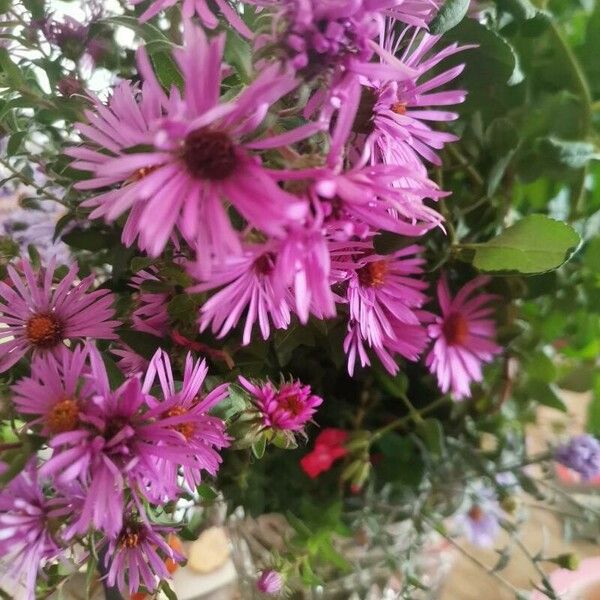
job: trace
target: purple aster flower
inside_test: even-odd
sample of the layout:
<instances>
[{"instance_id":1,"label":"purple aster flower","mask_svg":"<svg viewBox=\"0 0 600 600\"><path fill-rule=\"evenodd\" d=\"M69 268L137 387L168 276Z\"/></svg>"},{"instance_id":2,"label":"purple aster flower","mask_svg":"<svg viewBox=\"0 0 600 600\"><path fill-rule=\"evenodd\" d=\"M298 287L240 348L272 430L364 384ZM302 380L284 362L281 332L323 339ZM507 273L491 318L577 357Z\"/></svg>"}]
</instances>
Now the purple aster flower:
<instances>
[{"instance_id":1,"label":"purple aster flower","mask_svg":"<svg viewBox=\"0 0 600 600\"><path fill-rule=\"evenodd\" d=\"M313 394L310 386L304 385L299 381L283 382L277 389L272 382L268 381L260 385L254 384L240 375L239 380L241 384L251 395L251 400L259 412L264 427L278 430L295 432L300 431L311 420L317 409L322 404L323 399Z\"/></svg>"},{"instance_id":2,"label":"purple aster flower","mask_svg":"<svg viewBox=\"0 0 600 600\"><path fill-rule=\"evenodd\" d=\"M276 329L286 329L290 322L290 307L293 301L290 294L287 298L276 297L274 275L276 256L276 241L270 241L263 245L245 245L241 255L229 257L223 265L216 265L208 278L202 278L202 269L193 265L191 273L200 279L201 283L191 288L189 292L202 292L222 287L222 289L213 295L201 308L200 332L212 325L212 331L219 337L224 337L235 327L245 311L247 311L242 338L242 344L250 344L253 325L258 321L262 337L268 339L271 329L271 322Z\"/></svg>"},{"instance_id":3,"label":"purple aster flower","mask_svg":"<svg viewBox=\"0 0 600 600\"><path fill-rule=\"evenodd\" d=\"M399 367L393 357L396 353L410 360L417 360L427 343L427 334L422 322L426 317L426 313L420 309L427 299L424 293L427 283L415 277L422 274L424 260L417 255L421 250L420 246L413 245L386 256L375 255L371 242L359 242L351 244L339 244L340 252L352 252L345 265L340 256L335 259L339 270L346 268L346 299L349 309L349 325L344 347L348 357L348 371L352 376L357 356L363 366L370 364L364 344L373 349L389 372L396 373Z\"/></svg>"},{"instance_id":4,"label":"purple aster flower","mask_svg":"<svg viewBox=\"0 0 600 600\"><path fill-rule=\"evenodd\" d=\"M446 278L442 275L437 288L438 300L442 313L429 327L429 335L434 341L433 346L426 359L426 363L430 371L436 375L440 389L444 394L450 391L454 399L459 400L470 396L470 385L472 381L482 381L482 364L491 362L503 349L493 341L495 336L495 321L491 319L494 309L490 304L497 296L484 293L478 293L478 289L487 284L490 278L478 277L468 283L452 299Z\"/></svg>"},{"instance_id":5,"label":"purple aster flower","mask_svg":"<svg viewBox=\"0 0 600 600\"><path fill-rule=\"evenodd\" d=\"M194 362L190 354L186 357L181 388L176 388L171 364L168 354L159 349L150 363L144 383L144 391L149 392L158 377L162 394L160 401L149 395L148 402L150 409L145 417L160 419L162 426L169 428L177 433L186 449L183 464L183 474L186 482L192 490L201 483L203 470L215 476L222 460L218 451L230 445L225 429L225 424L222 420L206 413L228 396L228 384L218 385L208 393L201 391L208 372L205 360ZM179 464L170 458L158 460L158 467L165 479L176 485Z\"/></svg>"},{"instance_id":6,"label":"purple aster flower","mask_svg":"<svg viewBox=\"0 0 600 600\"><path fill-rule=\"evenodd\" d=\"M256 583L256 587L259 592L269 595L276 595L283 589L283 579L280 573L271 569L262 571Z\"/></svg>"},{"instance_id":7,"label":"purple aster flower","mask_svg":"<svg viewBox=\"0 0 600 600\"><path fill-rule=\"evenodd\" d=\"M13 266L8 266L9 283L0 282L0 322L6 326L0 329L0 372L7 370L30 350L37 354L42 354L59 349L64 340L90 337L98 339L116 339L114 329L120 322L113 320L112 295L105 289L88 292L94 281L93 274L76 283L77 265L73 264L59 283L53 283L55 267L53 260L46 269L35 272L27 259L20 262L24 280Z\"/></svg>"},{"instance_id":8,"label":"purple aster flower","mask_svg":"<svg viewBox=\"0 0 600 600\"><path fill-rule=\"evenodd\" d=\"M77 429L56 435L48 442L54 454L40 469L42 474L54 477L54 481L61 486L79 482L84 489L85 497L77 519L66 532L67 537L87 531L90 525L105 532L112 539L122 527L121 516L123 512L124 490L128 488L155 501L175 498L179 490L175 481L165 479L161 461L169 461L180 465L196 467L203 464L204 456L196 457L197 447L189 445L186 439L175 427L182 419L165 414L164 407L157 409L157 402L144 391L139 377L130 378L114 391L110 389L105 366L97 349L89 347L91 369L89 380L95 393L85 412L80 414L80 424Z\"/></svg>"},{"instance_id":9,"label":"purple aster flower","mask_svg":"<svg viewBox=\"0 0 600 600\"><path fill-rule=\"evenodd\" d=\"M66 16L62 22L51 18L45 19L41 29L44 35L49 42L59 47L67 58L74 60L78 60L85 50L89 34L89 27L70 16Z\"/></svg>"},{"instance_id":10,"label":"purple aster flower","mask_svg":"<svg viewBox=\"0 0 600 600\"><path fill-rule=\"evenodd\" d=\"M479 547L485 548L493 546L496 538L500 531L500 519L502 518L503 512L496 498L494 491L488 488L478 487L474 497L469 505L467 510L455 517L455 523L459 529L469 542Z\"/></svg>"},{"instance_id":11,"label":"purple aster flower","mask_svg":"<svg viewBox=\"0 0 600 600\"><path fill-rule=\"evenodd\" d=\"M111 353L118 357L117 364L119 368L126 376L130 376L145 372L149 365L149 360L148 360L137 353L127 345L120 342L116 348L111 348Z\"/></svg>"},{"instance_id":12,"label":"purple aster flower","mask_svg":"<svg viewBox=\"0 0 600 600\"><path fill-rule=\"evenodd\" d=\"M149 592L156 591L161 580L170 579L170 574L164 560L169 559L179 562L185 558L173 549L167 542L164 535L169 532L168 528L153 525L129 511L124 518L119 519L123 524L117 536L109 541L108 547L105 557L105 563L108 568L107 582L109 586L117 585L118 589L124 594L137 592L142 585Z\"/></svg>"},{"instance_id":13,"label":"purple aster flower","mask_svg":"<svg viewBox=\"0 0 600 600\"><path fill-rule=\"evenodd\" d=\"M214 29L219 25L219 20L212 11L207 0L183 0L181 9L183 17L188 19L196 13L204 26L210 29ZM215 0L216 5L228 22L232 26L243 35L249 38L253 35L239 15L231 5L228 0ZM158 13L179 3L178 0L152 0L149 6L143 14L139 17L141 21L145 21L157 15ZM132 4L139 4L143 0L132 0Z\"/></svg>"},{"instance_id":14,"label":"purple aster flower","mask_svg":"<svg viewBox=\"0 0 600 600\"><path fill-rule=\"evenodd\" d=\"M31 415L35 417L27 426L41 425L41 433L47 437L76 429L80 423L79 415L89 401L92 390L87 382L82 382L82 377L86 369L87 350L80 346L71 351L63 346L56 354L48 354L35 356L32 362L31 375L20 380L11 388L13 393L12 400L18 412L24 415Z\"/></svg>"},{"instance_id":15,"label":"purple aster flower","mask_svg":"<svg viewBox=\"0 0 600 600\"><path fill-rule=\"evenodd\" d=\"M63 552L57 541L55 531L50 520L66 515L66 501L58 496L48 500L44 494L33 461L0 492L0 555L10 566L4 576L10 580L11 586L18 585L21 591L16 597L25 600L35 600L35 585L38 572L48 561L58 558Z\"/></svg>"},{"instance_id":16,"label":"purple aster flower","mask_svg":"<svg viewBox=\"0 0 600 600\"><path fill-rule=\"evenodd\" d=\"M192 245L201 249L205 271L210 272L211 258L218 262L241 251L238 233L232 227L222 198L227 199L248 222L269 235L282 235L290 222L301 220L307 212L307 205L279 187L273 178L250 151L291 144L322 130L322 123L310 123L285 133L257 141L246 141L262 122L271 105L296 87L297 83L292 75L282 74L280 66L274 64L267 68L236 98L227 102L219 102L224 41L224 34L208 40L202 30L186 22L183 47L173 53L185 81L183 97L175 89L169 99L162 91L143 48L138 54L139 69L147 84L139 102L130 87L125 88L127 101L96 106L97 114L87 114L92 124L80 126L82 133L108 154L85 147L70 150L76 159L74 167L93 172L94 178L79 184L80 189L96 189L116 184L120 187L90 199L84 204L96 207L91 218L105 217L110 222L131 208L124 232L124 241L128 246L138 237L138 245L152 255L160 254L175 229ZM141 104L151 104L163 113L163 118L144 119L140 109ZM150 150L125 152L129 148L141 143ZM119 130L120 124L135 119L138 129L128 125ZM149 100L143 98L148 92Z\"/></svg>"},{"instance_id":17,"label":"purple aster flower","mask_svg":"<svg viewBox=\"0 0 600 600\"><path fill-rule=\"evenodd\" d=\"M580 474L584 480L590 480L600 475L600 443L594 436L587 434L582 434L571 438L567 443L557 448L555 455L556 461L573 470Z\"/></svg>"},{"instance_id":18,"label":"purple aster flower","mask_svg":"<svg viewBox=\"0 0 600 600\"><path fill-rule=\"evenodd\" d=\"M467 48L456 43L436 52L432 52L441 37L427 34L418 29L405 29L398 36L389 22L383 46L390 54L396 56L403 66L397 78L384 80L362 78L363 89L361 101L353 127L357 135L354 145L360 155L374 163L397 164L410 164L419 171L424 170L419 164L421 157L437 165L442 164L435 151L443 148L445 143L457 140L454 134L433 130L428 123L453 121L459 116L454 112L435 108L458 104L464 101L467 92L460 90L437 90L456 78L465 69L463 64L439 73L431 74L444 59ZM410 77L404 76L407 69L413 71Z\"/></svg>"}]
</instances>

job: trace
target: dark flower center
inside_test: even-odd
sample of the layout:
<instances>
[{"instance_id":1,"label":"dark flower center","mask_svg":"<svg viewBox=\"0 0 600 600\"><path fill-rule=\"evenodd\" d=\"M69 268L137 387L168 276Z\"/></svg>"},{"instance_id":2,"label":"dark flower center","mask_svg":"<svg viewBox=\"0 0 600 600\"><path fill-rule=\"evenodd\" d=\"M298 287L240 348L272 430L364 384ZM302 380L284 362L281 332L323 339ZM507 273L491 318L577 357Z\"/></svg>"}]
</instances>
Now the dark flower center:
<instances>
[{"instance_id":1,"label":"dark flower center","mask_svg":"<svg viewBox=\"0 0 600 600\"><path fill-rule=\"evenodd\" d=\"M143 541L144 533L142 526L137 523L128 523L123 528L119 536L118 544L120 548L125 548L130 549L135 548Z\"/></svg>"},{"instance_id":2,"label":"dark flower center","mask_svg":"<svg viewBox=\"0 0 600 600\"><path fill-rule=\"evenodd\" d=\"M274 268L274 255L271 253L266 253L261 255L255 260L254 265L255 272L261 275L267 276L271 274Z\"/></svg>"},{"instance_id":3,"label":"dark flower center","mask_svg":"<svg viewBox=\"0 0 600 600\"><path fill-rule=\"evenodd\" d=\"M443 333L444 336L448 345L464 345L469 335L469 327L466 319L461 313L451 313L445 320L442 327Z\"/></svg>"},{"instance_id":4,"label":"dark flower center","mask_svg":"<svg viewBox=\"0 0 600 600\"><path fill-rule=\"evenodd\" d=\"M289 412L295 416L299 415L303 412L304 405L300 397L296 394L293 394L280 398L279 402L279 406L283 409Z\"/></svg>"},{"instance_id":5,"label":"dark flower center","mask_svg":"<svg viewBox=\"0 0 600 600\"><path fill-rule=\"evenodd\" d=\"M235 170L237 163L235 145L227 133L220 131L214 131L207 128L203 128L192 132L185 138L182 157L191 175L195 178L219 181L227 179Z\"/></svg>"},{"instance_id":6,"label":"dark flower center","mask_svg":"<svg viewBox=\"0 0 600 600\"><path fill-rule=\"evenodd\" d=\"M359 282L364 287L380 287L385 283L385 279L388 269L387 261L383 260L379 260L368 263L357 271Z\"/></svg>"},{"instance_id":7,"label":"dark flower center","mask_svg":"<svg viewBox=\"0 0 600 600\"><path fill-rule=\"evenodd\" d=\"M185 422L172 426L172 428L180 433L188 440L192 437L195 431L195 427L193 423L189 422ZM184 415L188 412L184 407L180 406L175 406L167 411L164 416L167 418L172 417L176 417Z\"/></svg>"},{"instance_id":8,"label":"dark flower center","mask_svg":"<svg viewBox=\"0 0 600 600\"><path fill-rule=\"evenodd\" d=\"M53 434L63 433L75 429L79 421L78 415L79 413L79 407L77 401L71 398L65 398L53 406L50 410L47 416L47 423L48 427Z\"/></svg>"},{"instance_id":9,"label":"dark flower center","mask_svg":"<svg viewBox=\"0 0 600 600\"><path fill-rule=\"evenodd\" d=\"M63 327L60 321L53 315L49 313L36 314L29 318L26 324L26 336L30 343L41 348L49 348L55 346L62 340L63 334Z\"/></svg>"},{"instance_id":10,"label":"dark flower center","mask_svg":"<svg viewBox=\"0 0 600 600\"><path fill-rule=\"evenodd\" d=\"M399 115L402 115L406 114L407 110L407 104L403 102L396 102L391 106L391 110L395 113Z\"/></svg>"},{"instance_id":11,"label":"dark flower center","mask_svg":"<svg viewBox=\"0 0 600 600\"><path fill-rule=\"evenodd\" d=\"M475 505L469 510L468 515L468 517L475 522L478 522L482 520L484 516L484 512L480 506L476 505Z\"/></svg>"}]
</instances>

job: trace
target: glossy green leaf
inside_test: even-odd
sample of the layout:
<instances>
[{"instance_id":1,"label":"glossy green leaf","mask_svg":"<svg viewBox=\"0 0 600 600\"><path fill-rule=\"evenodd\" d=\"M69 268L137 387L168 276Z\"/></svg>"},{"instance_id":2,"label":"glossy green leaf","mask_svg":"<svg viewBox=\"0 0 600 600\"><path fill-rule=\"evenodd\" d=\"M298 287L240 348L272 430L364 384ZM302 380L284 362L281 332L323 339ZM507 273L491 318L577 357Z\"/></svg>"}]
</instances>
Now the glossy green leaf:
<instances>
[{"instance_id":1,"label":"glossy green leaf","mask_svg":"<svg viewBox=\"0 0 600 600\"><path fill-rule=\"evenodd\" d=\"M557 221L543 215L529 215L487 242L468 246L475 251L473 262L474 266L481 271L494 274L510 273L533 274L543 273L558 268L568 260L580 243L580 238L574 229L565 223Z\"/></svg>"},{"instance_id":2,"label":"glossy green leaf","mask_svg":"<svg viewBox=\"0 0 600 600\"><path fill-rule=\"evenodd\" d=\"M448 31L458 25L466 15L470 4L470 0L446 0L436 15L429 25L429 31L433 34L442 34Z\"/></svg>"}]
</instances>

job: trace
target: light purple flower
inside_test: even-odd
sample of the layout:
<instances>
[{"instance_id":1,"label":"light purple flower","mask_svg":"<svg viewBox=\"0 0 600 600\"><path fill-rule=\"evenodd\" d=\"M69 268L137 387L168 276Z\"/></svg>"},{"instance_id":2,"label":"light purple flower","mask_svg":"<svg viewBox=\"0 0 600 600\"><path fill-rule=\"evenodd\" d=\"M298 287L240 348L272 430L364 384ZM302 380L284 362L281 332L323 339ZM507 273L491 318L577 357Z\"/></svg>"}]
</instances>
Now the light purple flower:
<instances>
[{"instance_id":1,"label":"light purple flower","mask_svg":"<svg viewBox=\"0 0 600 600\"><path fill-rule=\"evenodd\" d=\"M11 585L17 584L23 591L18 597L24 600L35 600L35 588L38 571L46 562L59 557L62 552L50 522L53 518L65 516L66 501L58 496L48 500L44 495L34 462L30 464L0 492L0 554L10 566L5 576L11 579Z\"/></svg>"},{"instance_id":2,"label":"light purple flower","mask_svg":"<svg viewBox=\"0 0 600 600\"><path fill-rule=\"evenodd\" d=\"M486 548L493 546L496 539L501 529L500 522L503 512L496 498L494 491L488 488L478 487L467 509L462 513L455 517L455 523L463 535L467 538L469 542L479 547Z\"/></svg>"},{"instance_id":3,"label":"light purple flower","mask_svg":"<svg viewBox=\"0 0 600 600\"><path fill-rule=\"evenodd\" d=\"M161 399L149 395L147 401L149 409L145 416L149 419L160 419L161 425L175 431L186 450L181 458L184 478L191 490L201 483L203 470L212 475L216 475L222 461L219 451L229 446L229 438L226 434L225 424L222 420L206 413L228 396L228 384L218 385L207 394L202 390L208 371L205 360L194 362L190 354L186 358L181 386L176 388L172 367L168 354L162 350L158 350L150 363L144 382L144 391L149 392L157 378L161 389ZM165 459L159 458L157 465L162 477L171 485L176 485L179 464L170 457Z\"/></svg>"},{"instance_id":4,"label":"light purple flower","mask_svg":"<svg viewBox=\"0 0 600 600\"><path fill-rule=\"evenodd\" d=\"M143 22L155 16L160 12L181 2L182 6L181 11L184 18L190 18L196 13L204 26L210 29L215 29L219 23L218 19L209 7L207 0L177 0L152 0L149 6L139 18ZM236 11L227 0L215 0L216 5L228 22L230 24L243 35L248 38L252 37L252 33ZM132 4L138 4L144 0L132 0Z\"/></svg>"},{"instance_id":5,"label":"light purple flower","mask_svg":"<svg viewBox=\"0 0 600 600\"><path fill-rule=\"evenodd\" d=\"M135 308L132 315L133 328L138 331L148 333L157 337L165 337L169 331L169 317L168 310L169 294L162 292L151 292L143 289L144 282L153 282L160 283L160 279L157 275L157 270L153 268L146 270L142 270L135 274L132 279L130 285L136 292L135 297Z\"/></svg>"},{"instance_id":6,"label":"light purple flower","mask_svg":"<svg viewBox=\"0 0 600 600\"><path fill-rule=\"evenodd\" d=\"M95 277L91 275L76 283L77 265L73 264L59 283L53 283L55 266L53 262L46 268L36 272L28 260L22 260L20 264L24 279L12 265L8 266L9 283L0 282L0 323L7 326L0 329L0 372L7 370L29 351L39 354L55 351L62 346L63 341L89 337L97 339L116 339L114 328L120 323L112 319L114 315L112 308L113 296L107 289L89 291Z\"/></svg>"},{"instance_id":7,"label":"light purple flower","mask_svg":"<svg viewBox=\"0 0 600 600\"><path fill-rule=\"evenodd\" d=\"M173 52L185 82L183 98L175 88L169 97L162 91L143 47L138 54L139 71L146 81L140 101L130 86L124 86L107 107L96 103L96 113L88 113L89 125L80 125L80 130L98 149L84 147L72 149L69 153L77 159L72 166L93 172L94 178L78 184L80 189L98 189L112 184L120 187L85 201L86 206L96 206L91 218L105 217L110 222L129 210L123 241L130 246L137 237L140 248L155 256L161 253L175 229L192 245L201 249L202 266L208 274L213 260L217 262L241 251L238 232L231 225L223 199L227 199L248 222L269 235L282 235L288 223L303 219L307 211L307 204L281 189L250 151L285 145L301 140L322 129L320 123L311 123L282 134L252 142L246 141L262 122L271 105L297 86L294 76L282 73L280 66L274 64L262 70L259 76L233 100L220 103L224 34L208 40L203 31L187 22L184 31L184 47ZM141 143L150 150L131 152L125 150Z\"/></svg>"},{"instance_id":8,"label":"light purple flower","mask_svg":"<svg viewBox=\"0 0 600 600\"><path fill-rule=\"evenodd\" d=\"M271 569L262 571L256 583L257 590L263 594L272 595L278 594L283 589L283 579L280 573Z\"/></svg>"},{"instance_id":9,"label":"light purple flower","mask_svg":"<svg viewBox=\"0 0 600 600\"><path fill-rule=\"evenodd\" d=\"M584 480L590 480L600 475L600 442L593 436L589 434L583 434L573 437L565 444L557 448L555 455L555 460L580 474Z\"/></svg>"},{"instance_id":10,"label":"light purple flower","mask_svg":"<svg viewBox=\"0 0 600 600\"><path fill-rule=\"evenodd\" d=\"M153 525L142 519L131 510L123 517L118 520L123 524L117 536L109 542L105 558L105 563L108 567L107 582L109 586L117 585L118 589L124 594L137 592L142 585L149 592L155 591L158 587L161 580L170 579L170 574L165 563L166 558L179 562L185 558L169 546L163 535L168 532L168 528Z\"/></svg>"},{"instance_id":11,"label":"light purple flower","mask_svg":"<svg viewBox=\"0 0 600 600\"><path fill-rule=\"evenodd\" d=\"M491 362L495 356L501 352L502 348L494 342L496 327L492 317L494 309L490 304L497 296L477 291L489 282L488 277L477 277L465 285L454 298L451 296L446 277L442 276L438 284L437 293L442 315L435 318L435 322L429 326L429 335L434 341L433 346L426 359L426 363L430 371L436 375L440 389L444 393L451 392L454 399L459 400L470 396L470 385L472 381L481 381L483 377L482 364Z\"/></svg>"},{"instance_id":12,"label":"light purple flower","mask_svg":"<svg viewBox=\"0 0 600 600\"><path fill-rule=\"evenodd\" d=\"M259 412L264 427L285 431L301 431L306 424L311 420L317 409L322 404L323 399L313 394L310 386L304 385L298 381L284 382L277 388L270 380L262 384L255 384L240 375L239 380L241 384L251 395L251 400Z\"/></svg>"},{"instance_id":13,"label":"light purple flower","mask_svg":"<svg viewBox=\"0 0 600 600\"><path fill-rule=\"evenodd\" d=\"M398 36L389 22L383 46L390 54L396 56L403 66L397 78L386 80L362 78L363 90L357 118L354 123L354 129L358 134L354 142L355 151L364 159L376 163L411 165L414 171L423 173L423 168L419 163L422 158L437 165L442 164L435 151L442 149L445 143L454 141L458 138L451 133L435 130L428 124L452 121L458 117L457 113L439 108L464 102L466 92L459 90L435 91L460 75L465 65L459 65L442 72L435 72L439 64L448 57L469 47L452 44L437 52L432 52L441 37L427 34L418 29L405 29ZM410 78L404 75L407 69L411 70Z\"/></svg>"},{"instance_id":14,"label":"light purple flower","mask_svg":"<svg viewBox=\"0 0 600 600\"><path fill-rule=\"evenodd\" d=\"M72 351L63 346L56 354L47 354L35 356L32 362L31 375L20 380L12 386L12 400L18 412L24 415L31 415L37 417L28 422L28 426L41 425L41 434L49 436L77 429L80 422L80 412L84 410L90 399L92 391L88 383L81 380L86 368L87 350L79 346Z\"/></svg>"}]
</instances>

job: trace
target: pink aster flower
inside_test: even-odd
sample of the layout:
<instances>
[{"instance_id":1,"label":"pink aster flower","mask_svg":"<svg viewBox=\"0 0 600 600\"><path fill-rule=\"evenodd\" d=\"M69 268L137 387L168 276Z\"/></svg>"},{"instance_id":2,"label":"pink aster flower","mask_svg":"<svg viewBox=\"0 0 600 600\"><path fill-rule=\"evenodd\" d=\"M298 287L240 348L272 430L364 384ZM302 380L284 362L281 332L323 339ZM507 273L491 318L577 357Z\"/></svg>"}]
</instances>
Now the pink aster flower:
<instances>
[{"instance_id":1,"label":"pink aster flower","mask_svg":"<svg viewBox=\"0 0 600 600\"><path fill-rule=\"evenodd\" d=\"M275 242L271 241L264 245L245 245L240 256L229 257L224 264L215 266L209 278L202 278L202 269L197 266L192 267L192 274L200 279L201 283L191 288L190 292L202 292L222 287L201 307L200 332L212 325L212 331L219 337L224 337L235 327L245 311L247 311L242 338L243 345L250 343L253 326L258 321L262 337L268 339L271 329L271 322L276 329L284 329L289 326L292 297L277 297L275 291L274 271L276 258L275 249Z\"/></svg>"},{"instance_id":2,"label":"pink aster flower","mask_svg":"<svg viewBox=\"0 0 600 600\"><path fill-rule=\"evenodd\" d=\"M35 585L38 572L48 561L58 558L62 552L51 524L51 520L65 515L66 502L58 496L50 500L45 497L34 462L30 464L0 492L0 555L9 566L7 571L0 579L0 587L5 576L10 586L18 585L19 592L15 597L24 600L36 600Z\"/></svg>"},{"instance_id":3,"label":"pink aster flower","mask_svg":"<svg viewBox=\"0 0 600 600\"><path fill-rule=\"evenodd\" d=\"M35 356L32 362L31 375L20 380L12 387L12 400L18 412L24 415L30 415L35 417L27 426L41 425L41 434L49 436L77 429L79 423L79 414L90 400L91 390L88 382L82 382L82 377L86 369L87 350L79 346L72 351L63 346L55 355L49 354Z\"/></svg>"},{"instance_id":4,"label":"pink aster flower","mask_svg":"<svg viewBox=\"0 0 600 600\"><path fill-rule=\"evenodd\" d=\"M209 7L207 0L183 0L181 9L183 17L188 19L196 13L204 26L210 29L214 29L218 26L219 22L217 17ZM239 15L227 0L215 0L216 4L223 15L232 26L243 35L249 38L252 37L252 33L248 28ZM140 21L145 21L155 16L162 11L178 4L178 0L153 0L150 5L140 17ZM132 0L132 4L138 4L144 0Z\"/></svg>"},{"instance_id":5,"label":"pink aster flower","mask_svg":"<svg viewBox=\"0 0 600 600\"><path fill-rule=\"evenodd\" d=\"M8 266L9 283L0 282L0 324L6 325L0 331L0 372L7 370L31 349L36 355L55 351L61 347L64 341L89 337L99 339L116 339L114 328L121 323L112 319L114 314L112 308L113 297L107 289L89 291L94 281L93 274L77 283L77 265L73 264L59 283L54 283L54 263L36 272L27 260L21 260L24 279L12 265Z\"/></svg>"},{"instance_id":6,"label":"pink aster flower","mask_svg":"<svg viewBox=\"0 0 600 600\"><path fill-rule=\"evenodd\" d=\"M84 414L80 414L80 424L77 429L56 435L48 442L54 454L40 469L41 474L53 477L55 482L61 486L77 482L83 487L85 496L78 518L68 529L67 536L86 532L90 525L105 532L111 538L121 530L125 487L154 500L176 498L178 490L174 482L165 480L159 465L161 460L171 461L179 465L196 466L200 460L194 455L195 448L189 446L184 436L172 426L176 420L163 414L143 389L139 377L131 377L113 392L110 388L105 366L97 349L89 347L91 373L89 380L93 387L94 395Z\"/></svg>"},{"instance_id":7,"label":"pink aster flower","mask_svg":"<svg viewBox=\"0 0 600 600\"><path fill-rule=\"evenodd\" d=\"M145 372L149 365L149 360L136 353L130 346L120 342L116 348L111 348L111 353L118 357L117 364L119 368L126 376L130 376Z\"/></svg>"},{"instance_id":8,"label":"pink aster flower","mask_svg":"<svg viewBox=\"0 0 600 600\"><path fill-rule=\"evenodd\" d=\"M251 400L259 412L264 427L278 430L295 432L300 431L311 420L317 409L322 403L323 399L313 394L310 386L304 385L298 381L284 382L277 389L272 382L268 381L261 385L254 384L240 375L239 380L241 384L251 395Z\"/></svg>"},{"instance_id":9,"label":"pink aster flower","mask_svg":"<svg viewBox=\"0 0 600 600\"><path fill-rule=\"evenodd\" d=\"M501 530L500 521L503 516L503 512L497 500L494 490L481 486L477 486L474 495L467 509L455 517L455 523L465 537L474 545L483 548L488 548L493 546L496 539Z\"/></svg>"},{"instance_id":10,"label":"pink aster flower","mask_svg":"<svg viewBox=\"0 0 600 600\"><path fill-rule=\"evenodd\" d=\"M362 366L369 364L365 344L376 352L387 370L394 374L399 369L393 355L398 354L412 361L416 361L427 343L427 333L422 323L427 315L420 309L427 299L424 291L427 287L427 283L417 278L423 271L424 260L417 255L422 249L414 244L389 255L381 256L374 253L370 242L354 243L354 253L347 266L347 301L349 309L349 326L344 348L348 356L348 370L352 376L356 357L360 358Z\"/></svg>"},{"instance_id":11,"label":"pink aster flower","mask_svg":"<svg viewBox=\"0 0 600 600\"><path fill-rule=\"evenodd\" d=\"M170 574L164 560L169 559L179 562L185 559L166 542L165 536L169 528L153 525L136 515L132 511L128 511L124 518L119 519L123 524L117 536L109 542L107 551L105 555L105 563L108 568L107 584L112 587L116 584L118 588L124 595L136 593L142 585L149 593L157 590L161 580L170 579Z\"/></svg>"},{"instance_id":12,"label":"pink aster flower","mask_svg":"<svg viewBox=\"0 0 600 600\"><path fill-rule=\"evenodd\" d=\"M145 417L160 419L162 426L172 429L180 436L182 444L186 446L186 459L183 465L183 473L186 483L193 489L202 482L202 470L215 476L222 460L218 451L230 445L225 429L225 424L222 420L206 413L228 396L228 384L218 385L208 393L201 391L208 372L205 360L194 362L189 353L186 358L181 387L176 389L171 363L168 354L159 349L150 363L144 382L144 391L149 392L157 378L162 392L161 400L148 396L149 410ZM179 466L176 461L159 459L158 464L163 477L176 485Z\"/></svg>"},{"instance_id":13,"label":"pink aster flower","mask_svg":"<svg viewBox=\"0 0 600 600\"><path fill-rule=\"evenodd\" d=\"M297 86L294 76L282 73L280 66L274 64L262 70L258 78L233 100L220 103L224 34L208 40L203 31L187 22L184 31L184 47L175 51L174 56L183 75L185 85L182 98L175 89L169 98L162 92L144 48L138 54L139 69L146 82L141 101L130 92L128 106L96 107L91 123L79 128L99 150L91 150L86 146L71 150L70 154L78 159L73 163L76 168L91 171L95 177L79 185L80 189L97 189L117 183L120 187L85 201L85 205L96 207L91 216L112 221L130 209L124 232L124 242L129 246L137 237L139 246L153 256L160 254L175 229L192 245L201 249L206 271L210 270L211 259L222 261L229 256L240 253L239 235L230 222L223 199L227 199L248 222L269 235L283 234L286 224L302 219L308 210L306 204L280 188L251 151L290 144L305 138L322 129L321 123L311 123L288 132L257 141L246 141L262 122L271 105ZM143 141L128 133L132 128L127 126L117 134L113 131L120 124L135 117L144 127ZM141 107L156 101L164 117L145 122L141 119ZM126 151L140 142L149 150Z\"/></svg>"},{"instance_id":14,"label":"pink aster flower","mask_svg":"<svg viewBox=\"0 0 600 600\"><path fill-rule=\"evenodd\" d=\"M269 569L262 571L256 583L257 590L262 593L268 595L276 595L282 590L284 583L282 575L278 572L272 569Z\"/></svg>"},{"instance_id":15,"label":"pink aster flower","mask_svg":"<svg viewBox=\"0 0 600 600\"><path fill-rule=\"evenodd\" d=\"M446 278L442 277L438 284L437 293L442 316L436 317L434 322L429 327L429 335L434 341L433 346L426 359L426 363L430 371L436 375L440 389L444 393L450 392L455 399L460 400L470 396L470 385L472 381L480 382L483 378L482 365L491 362L495 356L501 352L502 348L494 342L495 332L495 321L491 318L495 309L489 304L498 297L484 293L478 293L478 289L489 283L489 277L478 277L466 284L453 299L451 295Z\"/></svg>"},{"instance_id":16,"label":"pink aster flower","mask_svg":"<svg viewBox=\"0 0 600 600\"><path fill-rule=\"evenodd\" d=\"M452 44L437 52L432 52L440 37L427 34L418 29L406 29L397 36L392 23L388 23L384 46L389 53L397 57L403 66L396 78L384 80L362 78L363 94L354 128L358 135L353 143L363 158L375 163L396 164L410 164L419 171L425 171L418 163L421 157L437 165L442 164L435 151L443 148L444 144L458 139L455 135L433 129L428 123L446 122L454 120L459 116L454 112L437 108L462 103L467 93L461 90L437 90L459 76L465 65L459 65L438 73L432 74L439 64L448 57L469 47ZM409 78L405 76L407 68L413 72Z\"/></svg>"}]
</instances>

